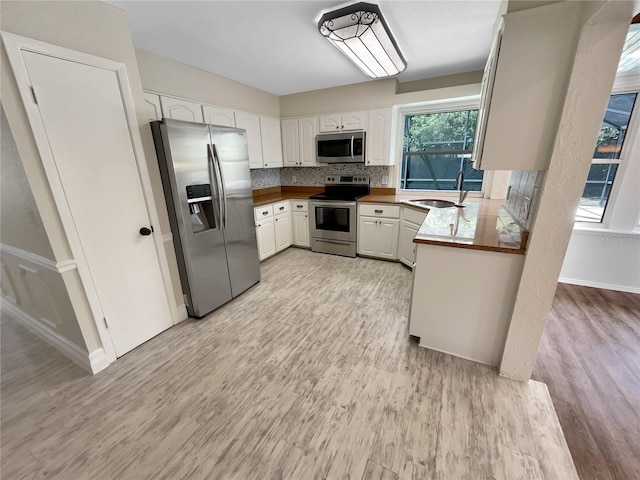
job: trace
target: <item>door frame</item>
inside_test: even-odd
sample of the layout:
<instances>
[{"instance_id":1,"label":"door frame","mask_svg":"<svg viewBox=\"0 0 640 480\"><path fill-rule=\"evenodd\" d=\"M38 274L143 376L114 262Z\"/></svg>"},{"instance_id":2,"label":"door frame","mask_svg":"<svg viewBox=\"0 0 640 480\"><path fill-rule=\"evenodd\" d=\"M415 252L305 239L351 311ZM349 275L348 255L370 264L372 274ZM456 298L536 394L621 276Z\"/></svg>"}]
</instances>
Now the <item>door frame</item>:
<instances>
[{"instance_id":1,"label":"door frame","mask_svg":"<svg viewBox=\"0 0 640 480\"><path fill-rule=\"evenodd\" d=\"M128 78L125 64L29 38L2 31L0 32L27 116L60 219L67 240L83 287L85 291L96 328L108 361L112 363L117 357L109 331L105 324L103 311L80 240L64 191L53 154L48 141L44 124L38 108L34 100L27 69L20 52L24 50L115 72L118 82L131 141L146 208L151 224L156 226L156 230L152 236L162 276L167 303L174 326L179 320L177 316L177 305L174 297L169 267L164 248L164 240L159 230L159 217L153 197L149 173L140 133L138 119Z\"/></svg>"}]
</instances>

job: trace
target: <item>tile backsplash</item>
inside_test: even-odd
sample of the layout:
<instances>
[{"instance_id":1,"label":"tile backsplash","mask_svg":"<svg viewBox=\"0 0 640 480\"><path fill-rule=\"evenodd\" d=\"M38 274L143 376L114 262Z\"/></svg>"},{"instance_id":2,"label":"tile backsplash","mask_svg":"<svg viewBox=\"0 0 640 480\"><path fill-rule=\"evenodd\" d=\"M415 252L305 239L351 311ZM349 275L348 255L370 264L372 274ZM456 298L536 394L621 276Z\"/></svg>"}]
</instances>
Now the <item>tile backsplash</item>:
<instances>
[{"instance_id":1,"label":"tile backsplash","mask_svg":"<svg viewBox=\"0 0 640 480\"><path fill-rule=\"evenodd\" d=\"M522 227L530 230L537 207L544 175L544 171L513 171L511 174L505 207Z\"/></svg>"},{"instance_id":2,"label":"tile backsplash","mask_svg":"<svg viewBox=\"0 0 640 480\"><path fill-rule=\"evenodd\" d=\"M376 188L387 187L389 182L390 167L385 166L367 167L360 165L341 164L339 165L331 165L319 167L288 167L282 168L280 173L282 186L323 186L325 183L325 176L333 174L366 174L370 175L370 186Z\"/></svg>"},{"instance_id":3,"label":"tile backsplash","mask_svg":"<svg viewBox=\"0 0 640 480\"><path fill-rule=\"evenodd\" d=\"M251 169L251 185L253 190L272 187L279 186L281 185L281 173L279 168L273 169Z\"/></svg>"}]
</instances>

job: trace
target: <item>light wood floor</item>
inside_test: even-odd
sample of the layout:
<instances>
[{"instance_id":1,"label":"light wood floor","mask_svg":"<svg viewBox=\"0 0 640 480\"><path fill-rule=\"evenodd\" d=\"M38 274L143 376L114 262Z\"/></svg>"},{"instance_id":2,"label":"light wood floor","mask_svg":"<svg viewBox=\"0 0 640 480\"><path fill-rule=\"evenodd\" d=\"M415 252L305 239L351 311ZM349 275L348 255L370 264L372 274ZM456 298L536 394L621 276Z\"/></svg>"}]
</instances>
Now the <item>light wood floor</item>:
<instances>
[{"instance_id":1,"label":"light wood floor","mask_svg":"<svg viewBox=\"0 0 640 480\"><path fill-rule=\"evenodd\" d=\"M99 375L91 377L7 317L2 322L2 474L3 479L35 478L84 479L180 479L400 479L566 479L577 477L545 385L537 382L522 384L498 377L490 368L421 348L407 335L407 316L412 274L399 264L359 258L351 259L291 249L262 264L263 282L205 319L182 323L126 355Z\"/></svg>"},{"instance_id":2,"label":"light wood floor","mask_svg":"<svg viewBox=\"0 0 640 480\"><path fill-rule=\"evenodd\" d=\"M569 447L581 479L616 480L640 480L640 295L564 284L559 284L533 372L533 378L543 381L547 384Z\"/></svg>"}]
</instances>

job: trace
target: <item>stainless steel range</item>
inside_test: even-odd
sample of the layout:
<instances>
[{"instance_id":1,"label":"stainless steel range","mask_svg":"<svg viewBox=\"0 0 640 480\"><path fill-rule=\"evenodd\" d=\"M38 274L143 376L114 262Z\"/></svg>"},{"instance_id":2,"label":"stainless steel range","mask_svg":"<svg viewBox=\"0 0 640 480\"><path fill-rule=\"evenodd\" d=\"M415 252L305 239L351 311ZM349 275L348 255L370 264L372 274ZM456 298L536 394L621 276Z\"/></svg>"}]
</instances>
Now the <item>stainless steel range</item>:
<instances>
[{"instance_id":1,"label":"stainless steel range","mask_svg":"<svg viewBox=\"0 0 640 480\"><path fill-rule=\"evenodd\" d=\"M357 199L370 194L370 182L369 175L330 175L326 177L324 193L311 196L309 204L310 210L309 219L310 223L311 251L352 257L356 257L357 227Z\"/></svg>"}]
</instances>

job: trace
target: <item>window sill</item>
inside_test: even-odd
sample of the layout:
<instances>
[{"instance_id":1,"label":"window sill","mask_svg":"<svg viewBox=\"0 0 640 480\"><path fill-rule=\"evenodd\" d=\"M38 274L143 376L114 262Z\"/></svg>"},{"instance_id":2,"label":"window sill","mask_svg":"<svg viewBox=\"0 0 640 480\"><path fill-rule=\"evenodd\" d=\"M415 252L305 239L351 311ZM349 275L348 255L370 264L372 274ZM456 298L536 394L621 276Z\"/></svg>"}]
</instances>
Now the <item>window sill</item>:
<instances>
[{"instance_id":1,"label":"window sill","mask_svg":"<svg viewBox=\"0 0 640 480\"><path fill-rule=\"evenodd\" d=\"M636 227L631 230L627 230L611 229L607 227L602 226L601 228L595 227L586 226L575 224L573 230L573 231L583 233L591 233L607 235L617 235L636 236L640 236L640 227Z\"/></svg>"}]
</instances>

